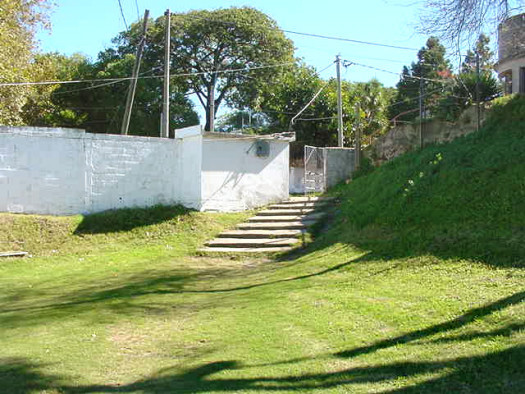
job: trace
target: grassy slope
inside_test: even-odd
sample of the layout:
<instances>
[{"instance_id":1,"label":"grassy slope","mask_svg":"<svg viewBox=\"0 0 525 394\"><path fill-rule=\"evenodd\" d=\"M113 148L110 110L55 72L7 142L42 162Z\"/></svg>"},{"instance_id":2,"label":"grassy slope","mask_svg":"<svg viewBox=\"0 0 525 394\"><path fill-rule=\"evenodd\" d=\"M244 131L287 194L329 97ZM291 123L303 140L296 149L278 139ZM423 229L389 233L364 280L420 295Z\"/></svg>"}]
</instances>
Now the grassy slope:
<instances>
[{"instance_id":1,"label":"grassy slope","mask_svg":"<svg viewBox=\"0 0 525 394\"><path fill-rule=\"evenodd\" d=\"M402 256L431 253L442 257L473 258L500 266L504 264L524 265L525 258L525 99L516 98L504 106L495 108L491 117L482 131L457 140L450 144L430 147L420 152L409 153L384 165L377 171L364 178L358 179L349 187L344 186L335 191L342 197L341 216L345 218L338 231L348 241L379 253Z\"/></svg>"},{"instance_id":2,"label":"grassy slope","mask_svg":"<svg viewBox=\"0 0 525 394\"><path fill-rule=\"evenodd\" d=\"M36 255L31 259L3 261L0 267L0 382L0 392L180 392L203 393L232 392L399 392L518 393L525 392L525 272L523 266L523 142L525 132L521 118L516 122L489 126L483 133L442 146L407 155L336 191L343 198L334 222L325 228L305 253L274 260L259 258L234 259L193 256L194 248L212 233L241 219L243 215L208 215L177 210L146 215L131 221L110 217L80 224L81 218L1 217L15 222L4 227ZM69 222L63 235L50 234L45 226L34 224L48 220ZM40 237L50 244L29 240ZM130 211L127 216L145 213Z\"/></svg>"}]
</instances>

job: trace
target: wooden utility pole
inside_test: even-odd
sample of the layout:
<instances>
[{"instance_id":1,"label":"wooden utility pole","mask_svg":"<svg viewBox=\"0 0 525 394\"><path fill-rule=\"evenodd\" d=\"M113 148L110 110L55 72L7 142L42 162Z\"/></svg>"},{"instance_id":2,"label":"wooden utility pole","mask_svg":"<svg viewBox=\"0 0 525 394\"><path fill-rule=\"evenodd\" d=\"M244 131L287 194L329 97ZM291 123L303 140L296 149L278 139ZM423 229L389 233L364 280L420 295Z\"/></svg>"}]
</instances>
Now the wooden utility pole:
<instances>
[{"instance_id":1,"label":"wooden utility pole","mask_svg":"<svg viewBox=\"0 0 525 394\"><path fill-rule=\"evenodd\" d=\"M338 147L343 147L344 142L343 141L343 127L342 104L341 80L341 74L340 70L341 64L340 56L337 54L336 58L337 84L337 108L338 130Z\"/></svg>"},{"instance_id":2,"label":"wooden utility pole","mask_svg":"<svg viewBox=\"0 0 525 394\"><path fill-rule=\"evenodd\" d=\"M129 88L127 98L124 116L121 128L121 134L128 134L131 112L133 104L138 76L140 68L140 64L146 35L147 25L149 14L149 10L145 10L143 22L143 30L141 40L138 47L136 57Z\"/></svg>"},{"instance_id":3,"label":"wooden utility pole","mask_svg":"<svg viewBox=\"0 0 525 394\"><path fill-rule=\"evenodd\" d=\"M215 100L214 95L215 85L216 84L212 83L209 90L209 131L211 132L215 132L214 127L215 107Z\"/></svg>"},{"instance_id":4,"label":"wooden utility pole","mask_svg":"<svg viewBox=\"0 0 525 394\"><path fill-rule=\"evenodd\" d=\"M423 146L423 93L423 81L422 72L421 72L419 87L419 147L422 148Z\"/></svg>"},{"instance_id":5,"label":"wooden utility pole","mask_svg":"<svg viewBox=\"0 0 525 394\"><path fill-rule=\"evenodd\" d=\"M169 100L170 78L170 20L171 14L168 8L165 13L165 50L164 73L163 100L163 112L160 136L163 138L169 138L169 121L170 117L169 110Z\"/></svg>"},{"instance_id":6,"label":"wooden utility pole","mask_svg":"<svg viewBox=\"0 0 525 394\"><path fill-rule=\"evenodd\" d=\"M360 119L361 121L360 115L361 111L360 110L360 104L356 102L355 109L356 122L355 125L355 170L358 170L360 168L361 160L361 124Z\"/></svg>"},{"instance_id":7,"label":"wooden utility pole","mask_svg":"<svg viewBox=\"0 0 525 394\"><path fill-rule=\"evenodd\" d=\"M480 58L479 53L480 52L476 51L476 93L477 115L477 130L479 130L481 125L481 105L480 100L481 102L480 93Z\"/></svg>"}]
</instances>

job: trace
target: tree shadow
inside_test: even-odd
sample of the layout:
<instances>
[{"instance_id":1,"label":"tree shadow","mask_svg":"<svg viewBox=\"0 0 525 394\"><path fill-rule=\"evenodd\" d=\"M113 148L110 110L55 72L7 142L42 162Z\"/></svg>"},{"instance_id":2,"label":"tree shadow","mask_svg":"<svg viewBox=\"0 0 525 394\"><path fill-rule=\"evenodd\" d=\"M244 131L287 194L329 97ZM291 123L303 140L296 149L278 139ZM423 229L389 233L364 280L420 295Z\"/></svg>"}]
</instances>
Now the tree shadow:
<instances>
[{"instance_id":1,"label":"tree shadow","mask_svg":"<svg viewBox=\"0 0 525 394\"><path fill-rule=\"evenodd\" d=\"M523 302L525 299L525 290L501 299L495 302L476 308L471 309L466 313L452 320L428 327L424 329L413 331L403 335L377 342L374 344L336 353L336 356L345 358L358 356L379 350L419 340L436 334L458 329L474 321L479 318L486 316L510 306Z\"/></svg>"},{"instance_id":2,"label":"tree shadow","mask_svg":"<svg viewBox=\"0 0 525 394\"><path fill-rule=\"evenodd\" d=\"M0 361L0 392L5 393L17 393L22 394L29 393L42 392L60 387L60 377L54 376L46 375L38 371L46 365L38 365L22 358L2 358Z\"/></svg>"},{"instance_id":3,"label":"tree shadow","mask_svg":"<svg viewBox=\"0 0 525 394\"><path fill-rule=\"evenodd\" d=\"M4 302L0 305L0 325L4 328L15 328L73 316L77 318L97 312L111 312L104 314L107 319L113 313L117 315L145 312L159 314L167 310L202 307L201 304L179 302L176 306L162 298L150 298L148 296L176 294L199 275L186 271L175 272L168 275L164 272L157 272L153 271L132 277L111 279L104 283L93 282L77 289L73 287L68 292L60 285L40 290L23 290L24 293L11 295L10 298L18 301Z\"/></svg>"},{"instance_id":4,"label":"tree shadow","mask_svg":"<svg viewBox=\"0 0 525 394\"><path fill-rule=\"evenodd\" d=\"M430 374L439 376L417 382L399 389L391 389L389 393L427 393L456 392L489 393L501 392L508 393L522 393L525 388L525 377L523 373L525 366L525 346L518 346L504 350L479 356L461 357L439 361L422 361L416 362L406 361L362 367L355 367L336 372L296 374L280 376L261 376L250 378L225 378L212 376L222 372L241 371L245 368L238 361L217 361L202 365L179 373L162 370L154 376L123 385L116 386L108 385L91 385L75 387L61 387L65 393L131 392L154 393L199 393L261 391L267 392L286 391L304 391L343 388L348 391L354 386L379 383L383 385L390 383L395 387L394 383L401 378L415 378Z\"/></svg>"},{"instance_id":5,"label":"tree shadow","mask_svg":"<svg viewBox=\"0 0 525 394\"><path fill-rule=\"evenodd\" d=\"M525 290L471 310L454 319L390 339L380 341L365 347L360 347L341 352L327 353L264 364L246 365L236 360L218 360L182 370L173 368L163 369L151 376L127 384L115 385L96 384L76 386L61 384L67 377L48 376L38 371L44 367L19 359L7 359L0 361L0 381L9 393L25 393L55 389L60 392L75 394L79 393L118 392L166 393L170 392L185 393L199 393L261 391L302 391L339 389L350 390L354 387L378 384L391 387L390 393L455 392L492 393L496 392L521 393L525 391L525 346L521 345L490 353L437 360L381 362L371 365L321 373L289 373L290 367L282 368L283 374L275 372L264 375L265 367L298 364L322 359L355 358L383 349L397 346L461 328L479 319L525 301ZM523 328L524 324L510 324L505 327L491 332L450 337L451 340L470 340L480 335L498 335L502 333L510 334ZM402 388L395 388L399 379L412 379L413 383L404 383ZM254 378L252 372L246 377L246 371L254 369L259 373ZM150 294L147 289L140 294Z\"/></svg>"},{"instance_id":6,"label":"tree shadow","mask_svg":"<svg viewBox=\"0 0 525 394\"><path fill-rule=\"evenodd\" d=\"M84 216L81 222L74 231L74 235L79 235L105 233L111 233L129 231L135 228L147 226L169 221L186 214L192 210L179 205L173 206L155 205L157 206L146 208L125 208L116 210L112 210L91 214Z\"/></svg>"}]
</instances>

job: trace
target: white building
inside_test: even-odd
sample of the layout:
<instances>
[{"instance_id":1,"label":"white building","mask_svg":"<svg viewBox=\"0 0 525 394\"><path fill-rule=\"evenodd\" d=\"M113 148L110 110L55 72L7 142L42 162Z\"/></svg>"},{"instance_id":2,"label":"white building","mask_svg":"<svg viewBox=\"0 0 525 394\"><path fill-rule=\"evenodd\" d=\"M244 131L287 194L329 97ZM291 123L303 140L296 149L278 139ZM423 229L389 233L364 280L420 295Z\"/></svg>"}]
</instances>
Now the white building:
<instances>
[{"instance_id":1,"label":"white building","mask_svg":"<svg viewBox=\"0 0 525 394\"><path fill-rule=\"evenodd\" d=\"M87 133L82 130L21 127L0 127L0 211L11 212L66 215L97 212L126 207L145 207L160 204L179 204L199 210L236 211L252 208L287 199L289 182L289 142L295 139L291 133L266 136L232 136L216 133L202 133L200 126L175 131L175 139Z\"/></svg>"},{"instance_id":2,"label":"white building","mask_svg":"<svg viewBox=\"0 0 525 394\"><path fill-rule=\"evenodd\" d=\"M495 67L500 78L504 81L505 87L505 94L509 94L516 93L525 94L525 13L509 18L499 25L498 32L498 62Z\"/></svg>"}]
</instances>

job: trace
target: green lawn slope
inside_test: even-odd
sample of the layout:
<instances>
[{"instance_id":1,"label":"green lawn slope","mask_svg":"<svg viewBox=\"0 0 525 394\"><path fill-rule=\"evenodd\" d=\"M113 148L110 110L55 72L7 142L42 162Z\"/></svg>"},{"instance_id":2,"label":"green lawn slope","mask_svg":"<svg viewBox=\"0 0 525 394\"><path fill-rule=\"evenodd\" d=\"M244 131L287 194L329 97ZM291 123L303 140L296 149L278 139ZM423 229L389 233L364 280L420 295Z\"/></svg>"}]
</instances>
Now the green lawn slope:
<instances>
[{"instance_id":1,"label":"green lawn slope","mask_svg":"<svg viewBox=\"0 0 525 394\"><path fill-rule=\"evenodd\" d=\"M431 254L443 257L470 258L496 265L508 264L523 265L525 260L525 98L516 97L496 104L483 128L477 132L444 145L431 146L402 156L385 164L370 174L359 178L350 184L341 186L334 191L342 200L334 230L325 235L325 241L335 240L350 243L383 255L394 256L412 256L424 254Z\"/></svg>"}]
</instances>

